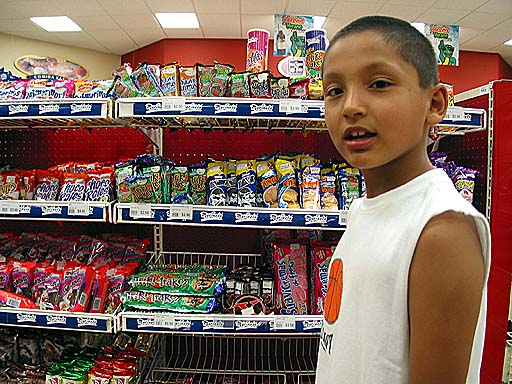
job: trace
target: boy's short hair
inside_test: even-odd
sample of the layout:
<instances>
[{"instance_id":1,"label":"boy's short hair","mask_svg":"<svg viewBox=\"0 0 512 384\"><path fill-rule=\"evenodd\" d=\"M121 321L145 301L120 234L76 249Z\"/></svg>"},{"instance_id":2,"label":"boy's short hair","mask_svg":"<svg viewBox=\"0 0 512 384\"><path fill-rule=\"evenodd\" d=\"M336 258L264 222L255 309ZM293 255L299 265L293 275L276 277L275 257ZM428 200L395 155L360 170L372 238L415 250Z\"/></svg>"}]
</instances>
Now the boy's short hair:
<instances>
[{"instance_id":1,"label":"boy's short hair","mask_svg":"<svg viewBox=\"0 0 512 384\"><path fill-rule=\"evenodd\" d=\"M369 31L374 31L381 34L387 43L395 47L402 58L414 66L418 72L420 86L424 89L439 83L439 78L436 58L433 46L428 39L409 23L403 20L391 17L383 16L365 16L354 21L337 32L330 42L330 47L340 39L354 33Z\"/></svg>"}]
</instances>

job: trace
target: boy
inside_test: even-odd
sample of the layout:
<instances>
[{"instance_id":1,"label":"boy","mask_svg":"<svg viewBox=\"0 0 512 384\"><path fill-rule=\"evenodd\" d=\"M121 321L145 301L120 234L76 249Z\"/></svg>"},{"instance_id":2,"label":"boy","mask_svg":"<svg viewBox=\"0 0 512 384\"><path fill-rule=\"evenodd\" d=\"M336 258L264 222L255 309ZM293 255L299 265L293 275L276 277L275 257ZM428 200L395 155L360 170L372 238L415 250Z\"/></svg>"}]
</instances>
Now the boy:
<instances>
[{"instance_id":1,"label":"boy","mask_svg":"<svg viewBox=\"0 0 512 384\"><path fill-rule=\"evenodd\" d=\"M345 384L449 384L478 383L484 336L486 308L486 289L490 260L489 228L485 218L459 195L444 171L433 167L427 156L427 129L443 120L447 107L447 90L439 83L435 54L429 41L407 22L389 17L369 16L355 21L337 33L331 41L322 66L326 121L330 136L340 154L352 165L362 170L366 183L367 196L354 201L349 211L347 229L331 260L317 370L317 384Z\"/></svg>"}]
</instances>

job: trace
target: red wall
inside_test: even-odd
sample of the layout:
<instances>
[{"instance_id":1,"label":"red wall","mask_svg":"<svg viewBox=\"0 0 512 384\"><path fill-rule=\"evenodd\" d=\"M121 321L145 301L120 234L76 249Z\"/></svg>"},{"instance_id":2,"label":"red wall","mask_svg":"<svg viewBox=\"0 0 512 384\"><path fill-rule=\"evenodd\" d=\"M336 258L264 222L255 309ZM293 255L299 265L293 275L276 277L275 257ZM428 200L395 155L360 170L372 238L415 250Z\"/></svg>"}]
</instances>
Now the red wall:
<instances>
[{"instance_id":1,"label":"red wall","mask_svg":"<svg viewBox=\"0 0 512 384\"><path fill-rule=\"evenodd\" d=\"M246 39L165 39L122 56L122 62L129 62L134 66L143 61L163 64L175 61L180 61L182 65L191 65L197 63L210 64L216 61L234 65L237 71L245 71L246 47ZM508 78L512 79L512 68L496 53L484 53L465 51L460 51L460 65L456 67L440 66L439 69L441 81L453 85L456 94L485 84L493 80ZM277 64L281 58L273 56L273 41L270 40L268 66L271 71L278 75Z\"/></svg>"}]
</instances>

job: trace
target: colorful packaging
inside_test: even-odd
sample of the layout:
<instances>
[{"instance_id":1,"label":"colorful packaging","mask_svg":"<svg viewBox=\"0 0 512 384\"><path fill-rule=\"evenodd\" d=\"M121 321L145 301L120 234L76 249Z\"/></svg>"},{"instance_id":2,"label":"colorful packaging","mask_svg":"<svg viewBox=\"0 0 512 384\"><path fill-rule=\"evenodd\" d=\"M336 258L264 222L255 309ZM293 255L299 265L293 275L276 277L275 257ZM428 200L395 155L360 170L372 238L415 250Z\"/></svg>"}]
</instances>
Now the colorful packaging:
<instances>
[{"instance_id":1,"label":"colorful packaging","mask_svg":"<svg viewBox=\"0 0 512 384\"><path fill-rule=\"evenodd\" d=\"M175 166L171 171L171 204L187 204L188 202L189 179L189 175L188 170L186 166Z\"/></svg>"},{"instance_id":2,"label":"colorful packaging","mask_svg":"<svg viewBox=\"0 0 512 384\"><path fill-rule=\"evenodd\" d=\"M0 81L0 99L19 100L25 98L27 83L25 80L15 80L13 81Z\"/></svg>"},{"instance_id":3,"label":"colorful packaging","mask_svg":"<svg viewBox=\"0 0 512 384\"><path fill-rule=\"evenodd\" d=\"M222 161L210 161L207 166L207 204L213 206L225 206L227 201L227 189L226 184L227 180L226 175L226 163Z\"/></svg>"},{"instance_id":4,"label":"colorful packaging","mask_svg":"<svg viewBox=\"0 0 512 384\"><path fill-rule=\"evenodd\" d=\"M110 91L113 86L113 80L76 80L75 83L75 87L73 97L78 98L110 98Z\"/></svg>"},{"instance_id":5,"label":"colorful packaging","mask_svg":"<svg viewBox=\"0 0 512 384\"><path fill-rule=\"evenodd\" d=\"M326 51L326 31L323 29L309 29L305 31L306 47L306 60L307 74L309 78L320 79L322 75L322 66Z\"/></svg>"},{"instance_id":6,"label":"colorful packaging","mask_svg":"<svg viewBox=\"0 0 512 384\"><path fill-rule=\"evenodd\" d=\"M36 187L34 195L35 195L35 200L42 201L55 201L57 198L60 186L60 178L58 174L45 171L36 171Z\"/></svg>"},{"instance_id":7,"label":"colorful packaging","mask_svg":"<svg viewBox=\"0 0 512 384\"><path fill-rule=\"evenodd\" d=\"M226 205L233 206L237 206L238 200L237 182L236 171L236 160L230 160L226 162L226 174L227 178L226 180L227 196Z\"/></svg>"},{"instance_id":8,"label":"colorful packaging","mask_svg":"<svg viewBox=\"0 0 512 384\"><path fill-rule=\"evenodd\" d=\"M146 96L154 97L158 97L162 96L162 92L160 90L160 68L156 65L150 65L143 61L133 72L131 75L133 82L139 91L143 93Z\"/></svg>"},{"instance_id":9,"label":"colorful packaging","mask_svg":"<svg viewBox=\"0 0 512 384\"><path fill-rule=\"evenodd\" d=\"M180 66L179 69L180 88L181 92L181 96L188 97L197 97L198 93L198 87L196 75L196 66Z\"/></svg>"},{"instance_id":10,"label":"colorful packaging","mask_svg":"<svg viewBox=\"0 0 512 384\"><path fill-rule=\"evenodd\" d=\"M325 297L327 293L328 275L328 270L330 261L336 247L336 244L322 242L320 241L311 241L312 255L312 284L309 286L313 287L313 293L311 303L312 303L311 307L312 314L319 315L323 315Z\"/></svg>"},{"instance_id":11,"label":"colorful packaging","mask_svg":"<svg viewBox=\"0 0 512 384\"><path fill-rule=\"evenodd\" d=\"M252 72L259 72L267 70L269 37L270 33L264 29L251 29L247 31L247 47L246 66L246 70Z\"/></svg>"},{"instance_id":12,"label":"colorful packaging","mask_svg":"<svg viewBox=\"0 0 512 384\"><path fill-rule=\"evenodd\" d=\"M209 93L214 97L223 97L227 95L228 87L229 75L234 71L234 67L228 64L215 63L215 73L212 79L210 88Z\"/></svg>"},{"instance_id":13,"label":"colorful packaging","mask_svg":"<svg viewBox=\"0 0 512 384\"><path fill-rule=\"evenodd\" d=\"M179 96L179 75L178 70L179 64L178 62L174 62L163 66L160 70L160 88L163 96Z\"/></svg>"},{"instance_id":14,"label":"colorful packaging","mask_svg":"<svg viewBox=\"0 0 512 384\"><path fill-rule=\"evenodd\" d=\"M156 203L156 196L154 192L152 183L150 175L139 175L137 176L133 176L126 179L129 184L133 202L138 203Z\"/></svg>"},{"instance_id":15,"label":"colorful packaging","mask_svg":"<svg viewBox=\"0 0 512 384\"><path fill-rule=\"evenodd\" d=\"M35 170L32 170L28 171L22 171L23 185L23 187L20 192L20 197L21 197L25 200L33 200L34 198L34 193L36 186L36 172Z\"/></svg>"},{"instance_id":16,"label":"colorful packaging","mask_svg":"<svg viewBox=\"0 0 512 384\"><path fill-rule=\"evenodd\" d=\"M238 160L236 164L237 192L238 196L237 205L241 207L257 207L256 197L257 185L256 162L253 160Z\"/></svg>"},{"instance_id":17,"label":"colorful packaging","mask_svg":"<svg viewBox=\"0 0 512 384\"><path fill-rule=\"evenodd\" d=\"M455 171L452 173L451 178L453 182L455 187L462 197L468 201L469 203L473 203L474 190L476 178L478 174L478 171L462 167L457 167Z\"/></svg>"},{"instance_id":18,"label":"colorful packaging","mask_svg":"<svg viewBox=\"0 0 512 384\"><path fill-rule=\"evenodd\" d=\"M106 171L102 172L94 172L88 173L85 192L85 201L96 201L107 202L111 200L112 182L112 178L113 176L112 171Z\"/></svg>"},{"instance_id":19,"label":"colorful packaging","mask_svg":"<svg viewBox=\"0 0 512 384\"><path fill-rule=\"evenodd\" d=\"M314 100L319 100L323 99L323 81L320 79L310 79L308 87L309 99Z\"/></svg>"},{"instance_id":20,"label":"colorful packaging","mask_svg":"<svg viewBox=\"0 0 512 384\"><path fill-rule=\"evenodd\" d=\"M24 296L30 298L32 297L32 292L31 292L33 277L34 270L36 263L32 261L23 261L25 262L17 263L19 262L14 263L13 268L11 275L11 289L13 293Z\"/></svg>"},{"instance_id":21,"label":"colorful packaging","mask_svg":"<svg viewBox=\"0 0 512 384\"><path fill-rule=\"evenodd\" d=\"M290 94L289 85L289 78L285 77L277 77L269 76L269 84L270 88L271 98L276 99L282 99L289 98Z\"/></svg>"},{"instance_id":22,"label":"colorful packaging","mask_svg":"<svg viewBox=\"0 0 512 384\"><path fill-rule=\"evenodd\" d=\"M87 175L78 173L64 173L63 176L61 188L59 194L58 201L83 201L85 192L87 179Z\"/></svg>"},{"instance_id":23,"label":"colorful packaging","mask_svg":"<svg viewBox=\"0 0 512 384\"><path fill-rule=\"evenodd\" d=\"M145 175L149 175L151 183L155 196L155 200L154 202L159 204L163 202L163 191L164 193L163 176L162 168L159 164L154 166L148 167L142 169L142 173Z\"/></svg>"},{"instance_id":24,"label":"colorful packaging","mask_svg":"<svg viewBox=\"0 0 512 384\"><path fill-rule=\"evenodd\" d=\"M336 177L332 174L327 173L321 175L320 184L320 197L321 209L326 210L339 210L339 204L338 199L336 195Z\"/></svg>"},{"instance_id":25,"label":"colorful packaging","mask_svg":"<svg viewBox=\"0 0 512 384\"><path fill-rule=\"evenodd\" d=\"M343 168L338 170L339 195L340 209L344 210L348 210L351 203L354 199L360 197L359 184L359 171L354 168Z\"/></svg>"},{"instance_id":26,"label":"colorful packaging","mask_svg":"<svg viewBox=\"0 0 512 384\"><path fill-rule=\"evenodd\" d=\"M143 93L137 90L130 77L129 81L123 80L120 76L116 76L113 81L113 85L111 91L112 95L117 98L141 97L145 96Z\"/></svg>"},{"instance_id":27,"label":"colorful packaging","mask_svg":"<svg viewBox=\"0 0 512 384\"><path fill-rule=\"evenodd\" d=\"M299 200L295 161L279 158L275 162L275 166L278 179L278 208L285 208L296 209L300 208L298 198Z\"/></svg>"},{"instance_id":28,"label":"colorful packaging","mask_svg":"<svg viewBox=\"0 0 512 384\"><path fill-rule=\"evenodd\" d=\"M269 72L260 72L258 73L251 73L249 76L249 81L250 93L251 97L256 98L271 98L269 79Z\"/></svg>"},{"instance_id":29,"label":"colorful packaging","mask_svg":"<svg viewBox=\"0 0 512 384\"><path fill-rule=\"evenodd\" d=\"M204 165L194 165L189 167L189 187L188 200L190 204L201 205L207 205L206 194L206 188L207 178L206 169Z\"/></svg>"},{"instance_id":30,"label":"colorful packaging","mask_svg":"<svg viewBox=\"0 0 512 384\"><path fill-rule=\"evenodd\" d=\"M208 65L196 64L197 71L198 85L198 93L200 97L207 97L212 96L210 90L214 76L215 76L216 70L214 65Z\"/></svg>"},{"instance_id":31,"label":"colorful packaging","mask_svg":"<svg viewBox=\"0 0 512 384\"><path fill-rule=\"evenodd\" d=\"M134 201L131 193L130 183L126 180L133 175L133 167L131 163L120 163L115 166L115 170L117 189L117 198L120 203L128 203Z\"/></svg>"},{"instance_id":32,"label":"colorful packaging","mask_svg":"<svg viewBox=\"0 0 512 384\"><path fill-rule=\"evenodd\" d=\"M200 297L178 296L166 293L154 292L127 291L121 294L121 300L124 306L129 309L164 310L186 313L190 312L201 313L212 313L218 306L217 300L214 298Z\"/></svg>"},{"instance_id":33,"label":"colorful packaging","mask_svg":"<svg viewBox=\"0 0 512 384\"><path fill-rule=\"evenodd\" d=\"M88 302L90 297L95 274L92 268L88 267L77 267L75 268L69 268L65 270L61 288L61 299L59 303L59 310L74 312L84 312L88 306Z\"/></svg>"},{"instance_id":34,"label":"colorful packaging","mask_svg":"<svg viewBox=\"0 0 512 384\"><path fill-rule=\"evenodd\" d=\"M264 203L267 208L278 208L278 178L274 167L274 163L273 159L263 159L261 160L257 160L256 165L256 170L258 179L260 184L262 188L263 198Z\"/></svg>"},{"instance_id":35,"label":"colorful packaging","mask_svg":"<svg viewBox=\"0 0 512 384\"><path fill-rule=\"evenodd\" d=\"M34 304L32 300L24 296L3 290L0 290L0 306L5 306L22 309L37 309L36 305Z\"/></svg>"},{"instance_id":36,"label":"colorful packaging","mask_svg":"<svg viewBox=\"0 0 512 384\"><path fill-rule=\"evenodd\" d=\"M11 288L11 276L13 268L13 266L11 265L4 264L0 264L0 290L8 290L8 292Z\"/></svg>"},{"instance_id":37,"label":"colorful packaging","mask_svg":"<svg viewBox=\"0 0 512 384\"><path fill-rule=\"evenodd\" d=\"M303 209L317 210L321 209L321 204L320 200L321 196L321 169L319 165L315 165L311 166L307 166L302 170L301 177L301 182L300 186L301 190L301 205Z\"/></svg>"},{"instance_id":38,"label":"colorful packaging","mask_svg":"<svg viewBox=\"0 0 512 384\"><path fill-rule=\"evenodd\" d=\"M290 86L289 84L290 94L290 98L308 99L309 95L309 84L310 80L308 79L301 79L299 80L291 81Z\"/></svg>"},{"instance_id":39,"label":"colorful packaging","mask_svg":"<svg viewBox=\"0 0 512 384\"><path fill-rule=\"evenodd\" d=\"M15 172L9 171L0 172L0 200L20 200L20 193L22 190L22 180L19 174Z\"/></svg>"},{"instance_id":40,"label":"colorful packaging","mask_svg":"<svg viewBox=\"0 0 512 384\"><path fill-rule=\"evenodd\" d=\"M27 83L27 87L25 97L27 99L57 99L68 98L72 97L74 89L74 80L62 80L40 79L30 79Z\"/></svg>"},{"instance_id":41,"label":"colorful packaging","mask_svg":"<svg viewBox=\"0 0 512 384\"><path fill-rule=\"evenodd\" d=\"M308 314L308 285L307 268L306 245L299 243L278 243L274 245L274 268L276 279L276 313L282 315L304 315Z\"/></svg>"},{"instance_id":42,"label":"colorful packaging","mask_svg":"<svg viewBox=\"0 0 512 384\"><path fill-rule=\"evenodd\" d=\"M60 298L61 286L63 279L64 271L60 270L60 271L54 269L53 271L49 272L42 283L36 287L34 286L33 294L33 298L35 303L38 308L45 310L59 310L59 304Z\"/></svg>"},{"instance_id":43,"label":"colorful packaging","mask_svg":"<svg viewBox=\"0 0 512 384\"><path fill-rule=\"evenodd\" d=\"M229 93L231 97L246 98L250 97L249 76L250 72L243 72L239 73L230 73L230 89Z\"/></svg>"}]
</instances>

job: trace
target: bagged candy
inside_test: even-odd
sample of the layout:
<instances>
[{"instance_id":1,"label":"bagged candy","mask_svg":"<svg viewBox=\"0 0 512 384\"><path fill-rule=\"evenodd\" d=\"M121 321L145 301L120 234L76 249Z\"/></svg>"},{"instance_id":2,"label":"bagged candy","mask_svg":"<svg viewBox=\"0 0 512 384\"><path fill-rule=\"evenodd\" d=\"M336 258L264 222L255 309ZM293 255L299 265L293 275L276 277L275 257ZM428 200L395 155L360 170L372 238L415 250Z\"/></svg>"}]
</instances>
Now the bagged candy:
<instances>
[{"instance_id":1,"label":"bagged candy","mask_svg":"<svg viewBox=\"0 0 512 384\"><path fill-rule=\"evenodd\" d=\"M133 72L131 75L133 82L139 91L143 93L145 96L156 97L162 96L162 92L160 90L160 68L156 65L150 65L143 61Z\"/></svg>"},{"instance_id":2,"label":"bagged candy","mask_svg":"<svg viewBox=\"0 0 512 384\"><path fill-rule=\"evenodd\" d=\"M85 201L97 201L106 202L110 201L110 199L112 188L112 182L113 172L109 170L102 171L88 173L85 191Z\"/></svg>"},{"instance_id":3,"label":"bagged candy","mask_svg":"<svg viewBox=\"0 0 512 384\"><path fill-rule=\"evenodd\" d=\"M171 204L188 204L189 175L188 170L186 166L176 166L170 170L171 180Z\"/></svg>"},{"instance_id":4,"label":"bagged candy","mask_svg":"<svg viewBox=\"0 0 512 384\"><path fill-rule=\"evenodd\" d=\"M179 69L180 88L181 92L181 96L188 97L197 97L198 93L198 88L196 74L196 66L180 66Z\"/></svg>"},{"instance_id":5,"label":"bagged candy","mask_svg":"<svg viewBox=\"0 0 512 384\"><path fill-rule=\"evenodd\" d=\"M321 168L317 165L312 166L307 166L302 170L301 177L301 182L300 186L301 190L301 204L303 209L317 210L321 209L321 204L320 200L321 196L321 174L320 176Z\"/></svg>"},{"instance_id":6,"label":"bagged candy","mask_svg":"<svg viewBox=\"0 0 512 384\"><path fill-rule=\"evenodd\" d=\"M36 187L34 195L35 195L35 200L42 201L55 201L57 198L60 186L60 175L56 173L53 173L45 171L36 171Z\"/></svg>"},{"instance_id":7,"label":"bagged candy","mask_svg":"<svg viewBox=\"0 0 512 384\"><path fill-rule=\"evenodd\" d=\"M201 97L207 97L211 96L210 89L214 77L216 72L215 66L211 65L207 65L197 64L196 66L197 70L198 86L198 95Z\"/></svg>"},{"instance_id":8,"label":"bagged candy","mask_svg":"<svg viewBox=\"0 0 512 384\"><path fill-rule=\"evenodd\" d=\"M126 308L133 309L153 309L187 313L187 312L206 313L212 313L218 306L217 300L214 298L200 297L178 296L166 293L156 292L126 291L121 296L121 301Z\"/></svg>"},{"instance_id":9,"label":"bagged candy","mask_svg":"<svg viewBox=\"0 0 512 384\"><path fill-rule=\"evenodd\" d=\"M336 244L317 241L311 241L312 255L312 284L309 286L313 287L313 293L311 302L312 304L312 314L318 315L322 315L324 310L324 303L327 292L328 274L328 270L331 258L335 250Z\"/></svg>"},{"instance_id":10,"label":"bagged candy","mask_svg":"<svg viewBox=\"0 0 512 384\"><path fill-rule=\"evenodd\" d=\"M309 93L309 79L301 79L299 80L291 81L290 85L289 86L290 94L290 98L308 99Z\"/></svg>"},{"instance_id":11,"label":"bagged candy","mask_svg":"<svg viewBox=\"0 0 512 384\"><path fill-rule=\"evenodd\" d=\"M117 98L141 97L145 96L143 93L137 90L137 89L131 80L131 77L128 82L124 80L119 76L116 76L113 81L112 89L111 91L113 96Z\"/></svg>"},{"instance_id":12,"label":"bagged candy","mask_svg":"<svg viewBox=\"0 0 512 384\"><path fill-rule=\"evenodd\" d=\"M164 192L162 167L159 165L154 166L148 167L142 169L142 174L150 176L151 183L155 196L155 203L163 203L163 192Z\"/></svg>"},{"instance_id":13,"label":"bagged candy","mask_svg":"<svg viewBox=\"0 0 512 384\"><path fill-rule=\"evenodd\" d=\"M226 162L226 177L227 175L226 184L226 188L227 188L226 192L227 196L226 205L233 206L237 206L238 201L236 169L236 160L230 160Z\"/></svg>"},{"instance_id":14,"label":"bagged candy","mask_svg":"<svg viewBox=\"0 0 512 384\"><path fill-rule=\"evenodd\" d=\"M119 202L124 203L132 202L133 198L131 192L130 183L126 180L133 175L133 164L129 162L125 162L116 164L115 169L116 180L117 188L117 197Z\"/></svg>"},{"instance_id":15,"label":"bagged candy","mask_svg":"<svg viewBox=\"0 0 512 384\"><path fill-rule=\"evenodd\" d=\"M16 80L12 81L0 81L0 99L19 100L25 98L26 89L27 83L25 80Z\"/></svg>"},{"instance_id":16,"label":"bagged candy","mask_svg":"<svg viewBox=\"0 0 512 384\"><path fill-rule=\"evenodd\" d=\"M210 161L207 166L207 204L213 206L225 206L227 201L226 172L226 163L221 161Z\"/></svg>"},{"instance_id":17,"label":"bagged candy","mask_svg":"<svg viewBox=\"0 0 512 384\"><path fill-rule=\"evenodd\" d=\"M31 290L34 270L36 263L32 261L27 261L19 263L18 262L14 263L13 268L11 275L11 288L12 292L30 298L32 297Z\"/></svg>"},{"instance_id":18,"label":"bagged candy","mask_svg":"<svg viewBox=\"0 0 512 384\"><path fill-rule=\"evenodd\" d=\"M163 96L179 96L179 76L178 71L179 63L175 62L163 66L160 70L160 88Z\"/></svg>"},{"instance_id":19,"label":"bagged candy","mask_svg":"<svg viewBox=\"0 0 512 384\"><path fill-rule=\"evenodd\" d=\"M284 99L290 97L289 82L289 78L285 77L277 77L269 76L269 82L270 88L271 98L276 99Z\"/></svg>"},{"instance_id":20,"label":"bagged candy","mask_svg":"<svg viewBox=\"0 0 512 384\"><path fill-rule=\"evenodd\" d=\"M83 174L75 173L64 173L61 187L58 200L61 201L83 201L85 192L87 179L87 175Z\"/></svg>"},{"instance_id":21,"label":"bagged candy","mask_svg":"<svg viewBox=\"0 0 512 384\"><path fill-rule=\"evenodd\" d=\"M271 98L269 79L269 75L268 71L264 71L266 72L252 73L249 75L249 79L250 93L251 97L256 98Z\"/></svg>"},{"instance_id":22,"label":"bagged candy","mask_svg":"<svg viewBox=\"0 0 512 384\"><path fill-rule=\"evenodd\" d=\"M286 208L295 209L300 208L298 201L298 191L295 161L279 158L275 162L275 166L278 178L278 208Z\"/></svg>"},{"instance_id":23,"label":"bagged candy","mask_svg":"<svg viewBox=\"0 0 512 384\"><path fill-rule=\"evenodd\" d=\"M22 189L22 180L20 174L16 172L9 171L0 172L0 200L16 200L20 199L20 193Z\"/></svg>"},{"instance_id":24,"label":"bagged candy","mask_svg":"<svg viewBox=\"0 0 512 384\"><path fill-rule=\"evenodd\" d=\"M194 165L189 167L189 188L188 199L190 204L202 205L206 205L206 184L207 180L206 169L204 165Z\"/></svg>"},{"instance_id":25,"label":"bagged candy","mask_svg":"<svg viewBox=\"0 0 512 384\"><path fill-rule=\"evenodd\" d=\"M15 308L26 309L37 309L37 308L31 299L27 298L27 297L3 290L0 290L0 306L6 306Z\"/></svg>"},{"instance_id":26,"label":"bagged candy","mask_svg":"<svg viewBox=\"0 0 512 384\"><path fill-rule=\"evenodd\" d=\"M251 72L242 72L240 73L230 73L230 90L229 92L230 96L240 98L250 98L249 76Z\"/></svg>"},{"instance_id":27,"label":"bagged candy","mask_svg":"<svg viewBox=\"0 0 512 384\"><path fill-rule=\"evenodd\" d=\"M323 99L323 84L322 80L318 79L310 79L308 87L309 99L314 100L319 100Z\"/></svg>"},{"instance_id":28,"label":"bagged candy","mask_svg":"<svg viewBox=\"0 0 512 384\"><path fill-rule=\"evenodd\" d=\"M236 172L237 184L238 200L237 204L241 207L257 207L256 196L257 184L256 165L254 160L240 160L236 162Z\"/></svg>"},{"instance_id":29,"label":"bagged candy","mask_svg":"<svg viewBox=\"0 0 512 384\"><path fill-rule=\"evenodd\" d=\"M61 288L61 299L59 303L59 310L74 312L83 312L86 310L90 296L95 273L91 267L81 267L69 268L65 270Z\"/></svg>"},{"instance_id":30,"label":"bagged candy","mask_svg":"<svg viewBox=\"0 0 512 384\"><path fill-rule=\"evenodd\" d=\"M320 197L321 209L328 210L339 210L339 204L338 199L336 195L336 178L333 173L326 173L321 175L320 184Z\"/></svg>"},{"instance_id":31,"label":"bagged candy","mask_svg":"<svg viewBox=\"0 0 512 384\"><path fill-rule=\"evenodd\" d=\"M476 177L478 175L478 171L462 167L457 167L455 171L452 174L451 178L457 191L470 203L473 203L473 200Z\"/></svg>"},{"instance_id":32,"label":"bagged candy","mask_svg":"<svg viewBox=\"0 0 512 384\"><path fill-rule=\"evenodd\" d=\"M271 208L278 208L278 178L274 166L274 160L270 158L266 159L257 160L256 165L257 176L262 189L263 196L263 200L266 207Z\"/></svg>"},{"instance_id":33,"label":"bagged candy","mask_svg":"<svg viewBox=\"0 0 512 384\"><path fill-rule=\"evenodd\" d=\"M36 173L35 169L30 171L22 171L23 185L23 187L20 192L20 197L21 197L25 200L33 200L34 198L34 193L36 186Z\"/></svg>"},{"instance_id":34,"label":"bagged candy","mask_svg":"<svg viewBox=\"0 0 512 384\"><path fill-rule=\"evenodd\" d=\"M234 67L228 64L215 63L215 72L211 82L210 89L209 93L214 97L222 97L226 96L228 88L228 84L229 76L234 69Z\"/></svg>"},{"instance_id":35,"label":"bagged candy","mask_svg":"<svg viewBox=\"0 0 512 384\"><path fill-rule=\"evenodd\" d=\"M133 176L126 179L129 185L132 198L134 203L152 203L156 202L156 198L151 181L151 176L147 175L136 175L138 176Z\"/></svg>"},{"instance_id":36,"label":"bagged candy","mask_svg":"<svg viewBox=\"0 0 512 384\"><path fill-rule=\"evenodd\" d=\"M74 80L62 80L40 79L30 79L27 83L27 87L25 97L27 99L57 99L68 98L72 97L74 89Z\"/></svg>"},{"instance_id":37,"label":"bagged candy","mask_svg":"<svg viewBox=\"0 0 512 384\"><path fill-rule=\"evenodd\" d=\"M359 184L359 173L357 169L351 168L339 168L338 171L339 197L340 209L344 210L348 210L351 203L354 199L360 197Z\"/></svg>"},{"instance_id":38,"label":"bagged candy","mask_svg":"<svg viewBox=\"0 0 512 384\"><path fill-rule=\"evenodd\" d=\"M82 80L84 79L75 81L75 88L73 97L78 98L106 98L110 97L110 92L113 85L113 80Z\"/></svg>"},{"instance_id":39,"label":"bagged candy","mask_svg":"<svg viewBox=\"0 0 512 384\"><path fill-rule=\"evenodd\" d=\"M33 293L33 298L35 303L38 308L45 310L59 310L59 306L58 304L60 299L61 285L63 280L64 272L63 270L59 270L55 269L51 269L47 276L45 276L44 281L36 286L34 286Z\"/></svg>"}]
</instances>

